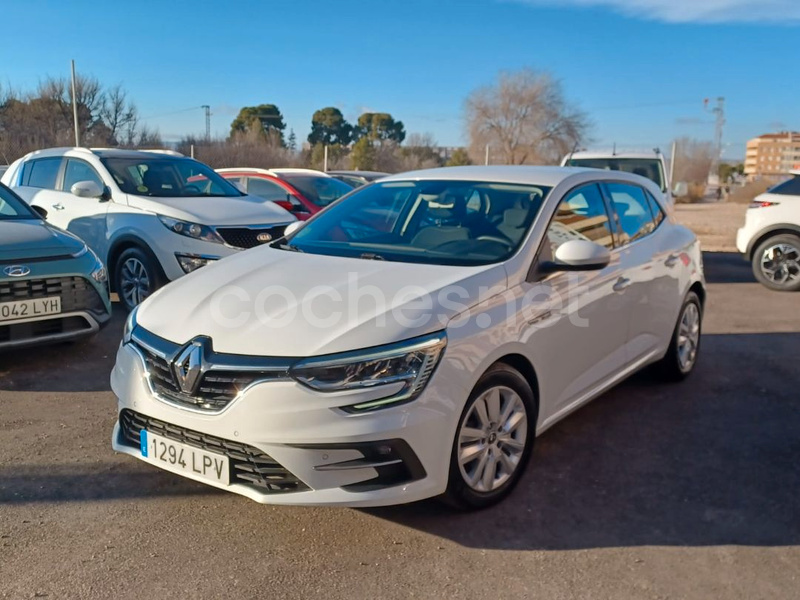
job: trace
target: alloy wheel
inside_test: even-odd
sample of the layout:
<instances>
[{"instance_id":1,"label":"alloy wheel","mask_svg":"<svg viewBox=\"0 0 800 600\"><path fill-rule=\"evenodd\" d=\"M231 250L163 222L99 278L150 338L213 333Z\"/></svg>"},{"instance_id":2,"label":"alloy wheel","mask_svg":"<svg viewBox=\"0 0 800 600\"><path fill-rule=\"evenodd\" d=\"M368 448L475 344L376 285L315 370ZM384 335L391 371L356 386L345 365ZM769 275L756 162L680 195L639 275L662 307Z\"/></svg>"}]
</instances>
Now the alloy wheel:
<instances>
[{"instance_id":1,"label":"alloy wheel","mask_svg":"<svg viewBox=\"0 0 800 600\"><path fill-rule=\"evenodd\" d=\"M522 459L528 433L528 418L526 408L520 396L513 389L503 386L497 386L491 388L476 398L466 414L459 429L457 450L460 473L465 483L472 489L479 492L491 492L499 488L509 480L517 469Z\"/></svg>"},{"instance_id":2,"label":"alloy wheel","mask_svg":"<svg viewBox=\"0 0 800 600\"><path fill-rule=\"evenodd\" d=\"M120 271L120 282L121 294L126 304L132 308L139 304L150 295L151 285L147 270L142 261L135 257L130 257L124 262Z\"/></svg>"},{"instance_id":3,"label":"alloy wheel","mask_svg":"<svg viewBox=\"0 0 800 600\"><path fill-rule=\"evenodd\" d=\"M763 252L761 260L761 270L764 276L770 281L778 285L788 285L800 281L800 249L785 243L781 243L769 247Z\"/></svg>"},{"instance_id":4,"label":"alloy wheel","mask_svg":"<svg viewBox=\"0 0 800 600\"><path fill-rule=\"evenodd\" d=\"M685 306L681 319L679 327L677 344L679 365L683 372L688 372L693 366L696 360L700 337L700 311L698 307L695 303L691 302Z\"/></svg>"}]
</instances>

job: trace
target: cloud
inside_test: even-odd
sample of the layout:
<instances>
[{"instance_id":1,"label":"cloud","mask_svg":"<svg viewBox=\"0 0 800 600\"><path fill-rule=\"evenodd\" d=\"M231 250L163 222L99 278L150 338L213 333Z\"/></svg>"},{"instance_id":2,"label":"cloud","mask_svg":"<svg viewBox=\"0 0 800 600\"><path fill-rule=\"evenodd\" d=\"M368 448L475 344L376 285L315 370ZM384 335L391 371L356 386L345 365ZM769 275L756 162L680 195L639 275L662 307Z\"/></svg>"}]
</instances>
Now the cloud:
<instances>
[{"instance_id":1,"label":"cloud","mask_svg":"<svg viewBox=\"0 0 800 600\"><path fill-rule=\"evenodd\" d=\"M558 8L575 7L600 7L609 8L624 15L643 19L674 23L771 23L794 24L800 23L800 0L513 0L520 3L537 6L546 6Z\"/></svg>"}]
</instances>

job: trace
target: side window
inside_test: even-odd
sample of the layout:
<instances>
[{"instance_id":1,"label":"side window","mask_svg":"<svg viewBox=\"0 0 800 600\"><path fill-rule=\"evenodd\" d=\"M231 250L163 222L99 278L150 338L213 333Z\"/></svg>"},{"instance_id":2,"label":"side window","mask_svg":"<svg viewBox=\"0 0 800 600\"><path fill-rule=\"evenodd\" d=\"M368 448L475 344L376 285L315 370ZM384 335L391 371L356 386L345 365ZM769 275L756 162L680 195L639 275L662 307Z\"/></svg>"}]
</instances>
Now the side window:
<instances>
[{"instance_id":1,"label":"side window","mask_svg":"<svg viewBox=\"0 0 800 600\"><path fill-rule=\"evenodd\" d=\"M62 160L59 156L50 158L42 158L29 161L24 165L21 185L26 186L44 189L55 189L58 174Z\"/></svg>"},{"instance_id":2,"label":"side window","mask_svg":"<svg viewBox=\"0 0 800 600\"><path fill-rule=\"evenodd\" d=\"M568 241L577 239L592 241L612 250L614 244L611 225L604 200L597 184L590 184L572 191L559 205L547 233L550 244L550 248L553 254L560 245Z\"/></svg>"},{"instance_id":3,"label":"side window","mask_svg":"<svg viewBox=\"0 0 800 600\"><path fill-rule=\"evenodd\" d=\"M262 198L266 200L275 201L279 200L283 201L287 200L287 191L279 185L265 179L249 177L247 187L248 193Z\"/></svg>"},{"instance_id":4,"label":"side window","mask_svg":"<svg viewBox=\"0 0 800 600\"><path fill-rule=\"evenodd\" d=\"M67 193L75 183L83 181L93 181L102 189L105 184L94 169L87 163L78 159L68 159L67 161L62 189Z\"/></svg>"},{"instance_id":5,"label":"side window","mask_svg":"<svg viewBox=\"0 0 800 600\"><path fill-rule=\"evenodd\" d=\"M656 228L648 201L645 196L645 191L636 185L621 183L606 183L606 187L610 195L612 206L618 217L621 231L620 235L622 243L632 242L651 233Z\"/></svg>"},{"instance_id":6,"label":"side window","mask_svg":"<svg viewBox=\"0 0 800 600\"><path fill-rule=\"evenodd\" d=\"M652 196L649 192L645 191L650 209L653 216L654 224L655 227L658 227L665 218L664 212L656 200Z\"/></svg>"}]
</instances>

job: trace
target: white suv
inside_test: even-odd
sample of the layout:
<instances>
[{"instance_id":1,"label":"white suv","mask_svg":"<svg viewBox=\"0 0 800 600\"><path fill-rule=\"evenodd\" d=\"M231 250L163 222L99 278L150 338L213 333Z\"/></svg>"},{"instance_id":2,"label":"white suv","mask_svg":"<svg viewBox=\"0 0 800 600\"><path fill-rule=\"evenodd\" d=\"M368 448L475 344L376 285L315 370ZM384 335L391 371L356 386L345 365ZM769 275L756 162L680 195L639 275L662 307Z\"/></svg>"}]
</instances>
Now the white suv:
<instances>
[{"instance_id":1,"label":"white suv","mask_svg":"<svg viewBox=\"0 0 800 600\"><path fill-rule=\"evenodd\" d=\"M666 162L660 151L656 150L652 152L619 152L615 150L611 152L592 152L586 151L574 152L564 157L562 161L562 166L584 167L627 172L647 178L658 186L666 203L671 204L673 200L667 175Z\"/></svg>"},{"instance_id":2,"label":"white suv","mask_svg":"<svg viewBox=\"0 0 800 600\"><path fill-rule=\"evenodd\" d=\"M754 273L759 282L771 289L782 291L800 291L800 171L792 171L793 178L781 183L755 198L746 214L745 224L737 232L737 248L752 264Z\"/></svg>"},{"instance_id":3,"label":"white suv","mask_svg":"<svg viewBox=\"0 0 800 600\"><path fill-rule=\"evenodd\" d=\"M243 249L266 243L281 236L287 224L296 220L289 212L271 202L244 194L205 165L174 152L109 149L58 148L33 152L14 162L2 177L2 182L11 187L51 223L79 235L109 266L112 285L127 309L131 309L162 285L207 264Z\"/></svg>"}]
</instances>

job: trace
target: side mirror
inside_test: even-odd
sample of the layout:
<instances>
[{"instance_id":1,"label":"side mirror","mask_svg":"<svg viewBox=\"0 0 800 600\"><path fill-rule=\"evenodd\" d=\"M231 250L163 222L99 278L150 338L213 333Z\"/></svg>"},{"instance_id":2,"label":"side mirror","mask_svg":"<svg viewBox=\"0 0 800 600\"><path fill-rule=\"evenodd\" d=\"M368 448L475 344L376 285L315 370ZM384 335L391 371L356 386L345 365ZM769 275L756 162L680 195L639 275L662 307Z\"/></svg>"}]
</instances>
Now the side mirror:
<instances>
[{"instance_id":1,"label":"side mirror","mask_svg":"<svg viewBox=\"0 0 800 600\"><path fill-rule=\"evenodd\" d=\"M48 214L46 210L40 206L34 205L30 205L30 208L40 216L41 218L46 220Z\"/></svg>"},{"instance_id":2,"label":"side mirror","mask_svg":"<svg viewBox=\"0 0 800 600\"><path fill-rule=\"evenodd\" d=\"M288 225L284 231L284 236L287 236L295 232L302 226L303 222L301 221L294 221Z\"/></svg>"},{"instance_id":3,"label":"side mirror","mask_svg":"<svg viewBox=\"0 0 800 600\"><path fill-rule=\"evenodd\" d=\"M546 272L598 270L605 268L610 262L612 256L607 248L589 240L570 240L559 246L555 252L554 260L541 264L541 269Z\"/></svg>"},{"instance_id":4,"label":"side mirror","mask_svg":"<svg viewBox=\"0 0 800 600\"><path fill-rule=\"evenodd\" d=\"M81 181L77 182L71 186L70 190L73 195L83 198L91 198L100 199L104 194L104 189L99 186L95 181Z\"/></svg>"},{"instance_id":5,"label":"side mirror","mask_svg":"<svg viewBox=\"0 0 800 600\"><path fill-rule=\"evenodd\" d=\"M284 209L290 212L294 212L294 207L291 203L291 202L284 200L275 200L274 203Z\"/></svg>"}]
</instances>

